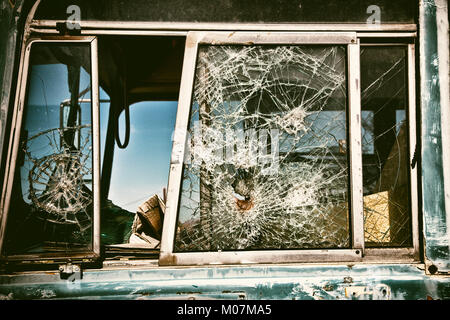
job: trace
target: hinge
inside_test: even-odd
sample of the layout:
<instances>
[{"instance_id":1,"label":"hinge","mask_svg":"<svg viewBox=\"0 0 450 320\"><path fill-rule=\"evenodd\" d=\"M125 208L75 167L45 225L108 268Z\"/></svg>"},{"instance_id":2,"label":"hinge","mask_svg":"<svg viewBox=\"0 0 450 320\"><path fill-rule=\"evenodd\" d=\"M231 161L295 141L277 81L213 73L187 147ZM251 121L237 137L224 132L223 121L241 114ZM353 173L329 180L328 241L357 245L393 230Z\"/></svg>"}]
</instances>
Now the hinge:
<instances>
[{"instance_id":1,"label":"hinge","mask_svg":"<svg viewBox=\"0 0 450 320\"><path fill-rule=\"evenodd\" d=\"M82 270L80 265L75 265L69 262L69 263L61 265L59 265L60 277L61 279L70 281L81 280L82 278Z\"/></svg>"}]
</instances>

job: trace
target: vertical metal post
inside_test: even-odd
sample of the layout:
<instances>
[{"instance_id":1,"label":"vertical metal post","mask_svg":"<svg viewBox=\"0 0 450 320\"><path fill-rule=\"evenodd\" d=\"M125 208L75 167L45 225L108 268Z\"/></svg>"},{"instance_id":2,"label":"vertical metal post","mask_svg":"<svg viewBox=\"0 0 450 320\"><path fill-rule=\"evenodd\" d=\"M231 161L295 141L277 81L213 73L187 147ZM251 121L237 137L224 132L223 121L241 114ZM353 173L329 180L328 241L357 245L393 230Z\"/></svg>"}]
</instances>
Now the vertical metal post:
<instances>
[{"instance_id":1,"label":"vertical metal post","mask_svg":"<svg viewBox=\"0 0 450 320\"><path fill-rule=\"evenodd\" d=\"M192 32L188 34L186 41L186 47L184 57L182 74L175 130L173 138L173 143L170 167L166 209L163 227L159 263L165 265L174 263L171 262L175 236L178 209L183 169L183 161L185 157L185 150L190 111L192 90L194 83L196 58L198 49L197 42L199 33Z\"/></svg>"},{"instance_id":2,"label":"vertical metal post","mask_svg":"<svg viewBox=\"0 0 450 320\"><path fill-rule=\"evenodd\" d=\"M94 38L91 43L91 72L92 114L93 145L93 204L94 202L93 211L93 250L95 254L100 255L100 211L101 207L100 188L100 170L101 166L100 161L101 161L100 136L100 114L99 91L98 66L98 47L97 38Z\"/></svg>"},{"instance_id":3,"label":"vertical metal post","mask_svg":"<svg viewBox=\"0 0 450 320\"><path fill-rule=\"evenodd\" d=\"M421 124L421 181L422 193L423 231L425 239L425 264L434 265L433 272L450 270L449 225L448 218L450 214L446 212L446 203L444 173L448 164L443 162L443 155L449 147L443 144L443 136L448 134L445 130L449 123L442 123L442 112L445 107L441 102L442 90L449 90L447 81L447 88L442 87L440 76L441 63L448 59L448 26L446 32L442 32L438 26L438 17L444 21L448 11L445 1L434 0L420 1L419 11L420 39L420 87L421 91L420 98ZM447 55L442 62L439 58L439 51L447 43ZM444 101L447 107L449 101ZM443 95L448 97L448 93Z\"/></svg>"},{"instance_id":4,"label":"vertical metal post","mask_svg":"<svg viewBox=\"0 0 450 320\"><path fill-rule=\"evenodd\" d=\"M350 178L351 200L351 217L352 239L352 248L364 250L364 219L362 165L361 123L361 100L360 61L360 48L359 39L355 43L348 44L348 92L349 114L350 164Z\"/></svg>"},{"instance_id":5,"label":"vertical metal post","mask_svg":"<svg viewBox=\"0 0 450 320\"><path fill-rule=\"evenodd\" d=\"M417 149L417 142L416 135L417 137L416 124L416 95L415 72L415 44L409 44L407 50L407 58L408 60L407 64L408 71L408 111L409 133L409 155L410 159L409 163L412 164L414 160L412 159L416 156L415 152ZM418 217L418 193L417 170L418 164L414 165L409 165L410 173L411 211L412 239L415 259L418 259L419 249Z\"/></svg>"}]
</instances>

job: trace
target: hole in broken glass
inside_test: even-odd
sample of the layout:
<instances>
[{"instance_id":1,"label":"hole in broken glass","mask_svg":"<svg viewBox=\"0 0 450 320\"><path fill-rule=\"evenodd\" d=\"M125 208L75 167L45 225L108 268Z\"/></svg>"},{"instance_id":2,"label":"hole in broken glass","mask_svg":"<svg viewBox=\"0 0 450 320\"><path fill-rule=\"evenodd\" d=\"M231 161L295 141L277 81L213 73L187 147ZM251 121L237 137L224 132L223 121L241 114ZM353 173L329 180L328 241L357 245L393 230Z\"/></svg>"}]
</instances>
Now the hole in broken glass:
<instances>
[{"instance_id":1,"label":"hole in broken glass","mask_svg":"<svg viewBox=\"0 0 450 320\"><path fill-rule=\"evenodd\" d=\"M281 248L328 248L349 246L347 179L348 175L346 144L346 105L345 48L340 46L204 46L199 48L199 53L185 160L175 251L231 250Z\"/></svg>"},{"instance_id":2,"label":"hole in broken glass","mask_svg":"<svg viewBox=\"0 0 450 320\"><path fill-rule=\"evenodd\" d=\"M92 201L92 192L86 185L86 177L89 182L92 171L90 163L90 125L82 125L71 128L57 128L44 131L26 140L24 144L24 151L26 155L26 161L32 162L32 167L28 174L29 196L34 206L39 209L40 217L50 222L65 224L78 224L82 232L89 228L91 223L90 217L85 211ZM52 152L37 159L32 144L39 139L42 141L47 139ZM65 133L74 132L83 137L78 149L71 149L65 141ZM83 130L84 134L80 134L83 128L88 130ZM42 150L42 143L38 146ZM56 139L60 140L59 144Z\"/></svg>"}]
</instances>

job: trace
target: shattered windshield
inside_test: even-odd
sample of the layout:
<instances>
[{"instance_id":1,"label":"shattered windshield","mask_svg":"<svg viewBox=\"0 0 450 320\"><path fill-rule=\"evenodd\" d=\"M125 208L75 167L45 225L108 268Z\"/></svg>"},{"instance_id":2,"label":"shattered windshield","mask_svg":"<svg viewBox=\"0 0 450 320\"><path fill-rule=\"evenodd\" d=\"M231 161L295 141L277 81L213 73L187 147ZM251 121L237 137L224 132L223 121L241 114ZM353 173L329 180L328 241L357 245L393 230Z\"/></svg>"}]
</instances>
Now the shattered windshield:
<instances>
[{"instance_id":1,"label":"shattered windshield","mask_svg":"<svg viewBox=\"0 0 450 320\"><path fill-rule=\"evenodd\" d=\"M194 89L188 130L174 251L207 251L257 249L326 248L349 248L349 217L346 76L346 46L329 45L263 46L205 46L199 46Z\"/></svg>"}]
</instances>

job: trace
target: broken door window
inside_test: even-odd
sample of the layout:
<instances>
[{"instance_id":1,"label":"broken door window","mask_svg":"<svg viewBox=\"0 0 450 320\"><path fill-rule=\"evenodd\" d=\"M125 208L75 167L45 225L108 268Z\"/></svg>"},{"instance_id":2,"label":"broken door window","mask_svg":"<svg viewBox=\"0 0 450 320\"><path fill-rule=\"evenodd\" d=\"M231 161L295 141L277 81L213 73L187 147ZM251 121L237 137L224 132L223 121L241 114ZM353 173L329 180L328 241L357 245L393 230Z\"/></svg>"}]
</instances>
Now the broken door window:
<instances>
[{"instance_id":1,"label":"broken door window","mask_svg":"<svg viewBox=\"0 0 450 320\"><path fill-rule=\"evenodd\" d=\"M348 152L347 135L346 53L344 45L303 45L287 46L237 45L229 46L201 45L199 49L185 158L174 251L202 251L264 249L349 248Z\"/></svg>"},{"instance_id":2,"label":"broken door window","mask_svg":"<svg viewBox=\"0 0 450 320\"><path fill-rule=\"evenodd\" d=\"M406 47L396 46L366 46L361 48L361 87L363 172L365 236L366 246L371 247L388 247L411 246L412 242L411 231L411 220L409 190L409 147L407 113L408 104L407 79Z\"/></svg>"},{"instance_id":3,"label":"broken door window","mask_svg":"<svg viewBox=\"0 0 450 320\"><path fill-rule=\"evenodd\" d=\"M90 45L86 43L64 43L34 42L31 47L27 93L10 207L8 217L8 225L4 247L7 254L43 253L92 250L92 159L91 80Z\"/></svg>"}]
</instances>

